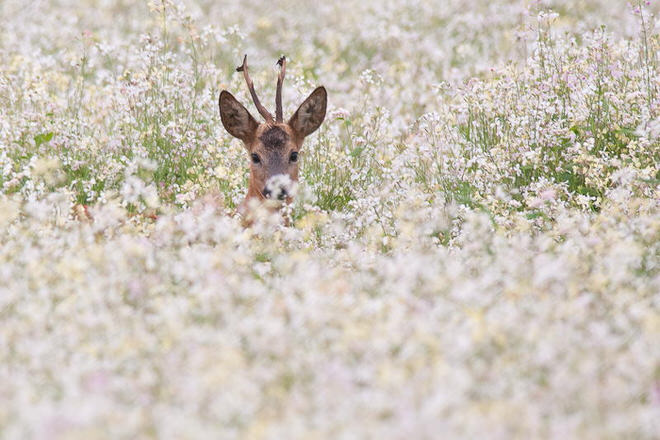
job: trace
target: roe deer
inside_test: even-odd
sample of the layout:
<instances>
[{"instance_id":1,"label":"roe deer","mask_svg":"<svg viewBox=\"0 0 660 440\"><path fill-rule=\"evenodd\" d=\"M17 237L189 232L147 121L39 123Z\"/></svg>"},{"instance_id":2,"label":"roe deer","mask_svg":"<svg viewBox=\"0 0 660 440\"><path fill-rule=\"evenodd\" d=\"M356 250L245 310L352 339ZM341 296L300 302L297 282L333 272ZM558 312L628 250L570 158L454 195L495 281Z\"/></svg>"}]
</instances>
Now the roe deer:
<instances>
[{"instance_id":1,"label":"roe deer","mask_svg":"<svg viewBox=\"0 0 660 440\"><path fill-rule=\"evenodd\" d=\"M259 101L248 72L247 55L244 56L243 63L235 71L242 72L255 106L264 119L265 123L258 123L249 112L232 94L225 90L220 93L219 104L221 119L224 127L230 134L243 142L250 156L250 170L248 191L245 199L239 208L239 212L244 215L249 199L275 199L290 202L292 197L287 188L281 185L274 187L270 183L279 176L287 177L295 183L298 179L298 155L304 138L319 128L325 117L327 104L327 92L323 86L318 87L310 94L286 123L283 122L282 105L282 86L286 69L286 59L282 56L277 63L280 67L277 83L275 119Z\"/></svg>"}]
</instances>

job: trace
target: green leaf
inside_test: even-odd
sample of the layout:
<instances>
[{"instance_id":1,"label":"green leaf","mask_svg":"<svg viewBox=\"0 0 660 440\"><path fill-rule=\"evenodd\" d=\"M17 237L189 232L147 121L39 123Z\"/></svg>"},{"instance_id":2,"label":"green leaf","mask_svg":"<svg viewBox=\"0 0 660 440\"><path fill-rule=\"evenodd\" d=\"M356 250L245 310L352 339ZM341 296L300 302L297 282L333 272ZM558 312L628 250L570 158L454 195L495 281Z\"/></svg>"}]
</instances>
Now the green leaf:
<instances>
[{"instance_id":1,"label":"green leaf","mask_svg":"<svg viewBox=\"0 0 660 440\"><path fill-rule=\"evenodd\" d=\"M545 219L548 219L548 216L544 213L540 211L532 211L534 212L527 213L526 216L527 219L532 220L541 217Z\"/></svg>"},{"instance_id":2,"label":"green leaf","mask_svg":"<svg viewBox=\"0 0 660 440\"><path fill-rule=\"evenodd\" d=\"M360 156L365 147L357 147L350 151L349 155L354 158L356 158Z\"/></svg>"},{"instance_id":3,"label":"green leaf","mask_svg":"<svg viewBox=\"0 0 660 440\"><path fill-rule=\"evenodd\" d=\"M34 137L35 145L38 147L43 144L50 141L53 137L53 132L46 132L48 133L43 133L35 135Z\"/></svg>"}]
</instances>

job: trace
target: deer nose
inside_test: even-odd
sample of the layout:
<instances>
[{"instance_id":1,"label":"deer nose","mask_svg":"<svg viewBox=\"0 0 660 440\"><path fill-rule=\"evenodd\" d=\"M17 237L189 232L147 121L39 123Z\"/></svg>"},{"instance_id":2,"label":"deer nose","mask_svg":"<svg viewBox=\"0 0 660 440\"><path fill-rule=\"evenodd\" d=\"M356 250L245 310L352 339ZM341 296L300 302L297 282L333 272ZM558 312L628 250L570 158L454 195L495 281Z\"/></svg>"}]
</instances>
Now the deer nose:
<instances>
[{"instance_id":1,"label":"deer nose","mask_svg":"<svg viewBox=\"0 0 660 440\"><path fill-rule=\"evenodd\" d=\"M288 191L284 188L276 188L274 193L267 185L262 191L263 196L268 199L276 198L279 200L285 200L288 196Z\"/></svg>"}]
</instances>

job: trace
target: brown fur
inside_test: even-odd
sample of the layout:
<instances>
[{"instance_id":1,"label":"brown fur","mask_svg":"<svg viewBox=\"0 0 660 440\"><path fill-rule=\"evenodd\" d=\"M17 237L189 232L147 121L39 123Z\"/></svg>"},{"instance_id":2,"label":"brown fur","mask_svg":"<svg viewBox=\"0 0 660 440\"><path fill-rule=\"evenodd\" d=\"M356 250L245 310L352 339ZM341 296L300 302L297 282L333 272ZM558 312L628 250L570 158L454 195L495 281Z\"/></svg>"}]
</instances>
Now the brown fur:
<instances>
[{"instance_id":1,"label":"brown fur","mask_svg":"<svg viewBox=\"0 0 660 440\"><path fill-rule=\"evenodd\" d=\"M259 139L267 150L277 150L283 148L286 143L289 139L289 136L283 128L276 126L272 126L265 131L259 138Z\"/></svg>"}]
</instances>

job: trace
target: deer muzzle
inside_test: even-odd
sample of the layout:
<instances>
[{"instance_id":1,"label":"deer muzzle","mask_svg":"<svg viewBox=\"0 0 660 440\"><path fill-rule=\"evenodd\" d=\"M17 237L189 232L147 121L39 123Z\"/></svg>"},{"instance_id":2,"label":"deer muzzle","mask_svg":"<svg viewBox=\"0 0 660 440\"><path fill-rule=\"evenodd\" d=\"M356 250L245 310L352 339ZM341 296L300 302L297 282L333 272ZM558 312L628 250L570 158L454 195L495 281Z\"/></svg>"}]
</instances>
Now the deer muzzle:
<instances>
[{"instance_id":1,"label":"deer muzzle","mask_svg":"<svg viewBox=\"0 0 660 440\"><path fill-rule=\"evenodd\" d=\"M262 193L265 198L273 200L280 200L282 201L294 196L296 189L296 183L286 174L277 174L268 179Z\"/></svg>"}]
</instances>

